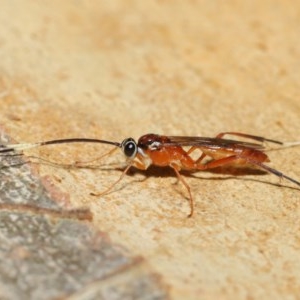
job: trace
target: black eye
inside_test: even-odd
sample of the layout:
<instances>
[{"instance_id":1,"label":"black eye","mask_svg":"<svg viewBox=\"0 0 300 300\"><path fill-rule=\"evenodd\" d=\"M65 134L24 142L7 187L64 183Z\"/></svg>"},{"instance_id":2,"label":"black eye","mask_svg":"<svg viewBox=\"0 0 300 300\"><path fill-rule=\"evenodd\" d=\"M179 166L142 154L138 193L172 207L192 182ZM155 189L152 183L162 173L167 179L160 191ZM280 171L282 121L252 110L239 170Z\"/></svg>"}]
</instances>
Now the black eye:
<instances>
[{"instance_id":1,"label":"black eye","mask_svg":"<svg viewBox=\"0 0 300 300\"><path fill-rule=\"evenodd\" d=\"M133 158L134 158L137 152L137 145L135 141L131 138L128 138L122 142L122 149L126 157Z\"/></svg>"}]
</instances>

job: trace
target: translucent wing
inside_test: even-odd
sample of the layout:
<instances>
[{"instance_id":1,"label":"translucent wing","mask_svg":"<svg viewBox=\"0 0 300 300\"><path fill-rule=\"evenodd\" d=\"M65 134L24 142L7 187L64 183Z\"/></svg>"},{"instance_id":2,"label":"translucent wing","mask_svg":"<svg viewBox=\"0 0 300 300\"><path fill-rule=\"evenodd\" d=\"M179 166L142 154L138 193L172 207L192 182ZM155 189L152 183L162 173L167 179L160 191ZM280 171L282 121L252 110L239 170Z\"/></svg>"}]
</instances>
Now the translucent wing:
<instances>
[{"instance_id":1,"label":"translucent wing","mask_svg":"<svg viewBox=\"0 0 300 300\"><path fill-rule=\"evenodd\" d=\"M218 138L203 137L189 136L168 136L169 141L168 141L163 145L166 146L194 146L212 148L219 149L221 148L226 149L230 149L238 147L242 147L260 150L266 149L265 148L262 144L246 142L237 140Z\"/></svg>"}]
</instances>

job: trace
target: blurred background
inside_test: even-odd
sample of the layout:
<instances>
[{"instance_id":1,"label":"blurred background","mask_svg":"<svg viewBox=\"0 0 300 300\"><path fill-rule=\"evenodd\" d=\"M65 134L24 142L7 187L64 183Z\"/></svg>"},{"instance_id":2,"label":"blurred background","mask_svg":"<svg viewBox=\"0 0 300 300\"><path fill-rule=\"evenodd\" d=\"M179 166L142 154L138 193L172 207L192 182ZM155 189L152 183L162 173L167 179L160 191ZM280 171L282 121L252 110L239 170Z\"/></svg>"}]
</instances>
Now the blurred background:
<instances>
[{"instance_id":1,"label":"blurred background","mask_svg":"<svg viewBox=\"0 0 300 300\"><path fill-rule=\"evenodd\" d=\"M70 0L64 1L2 0L0 6L0 128L16 142L31 142L56 138L85 137L120 141L129 136L136 138L148 132L170 135L192 135L213 136L223 131L239 131L285 141L300 140L300 82L300 38L300 4L296 1L267 0L263 1L162 1L106 1ZM169 286L171 299L195 299L201 297L209 299L282 298L287 295L300 295L299 239L299 190L277 187L278 179L269 175L234 179L206 173L187 177L196 201L195 217L187 220L188 202L184 190L171 172L131 173L117 191L97 200L89 195L91 191L100 191L120 176L120 170L64 170L41 165L37 167L41 178L47 177L65 193L69 193L74 206L88 205L95 215L94 226L109 233L113 241L121 244L135 255L142 255ZM300 179L300 166L296 163L299 149L293 148L270 153L273 166L293 177ZM84 161L99 157L107 148L87 145L67 147L71 161ZM50 147L32 153L60 163L66 150ZM116 156L114 162L124 164L123 156Z\"/></svg>"}]
</instances>

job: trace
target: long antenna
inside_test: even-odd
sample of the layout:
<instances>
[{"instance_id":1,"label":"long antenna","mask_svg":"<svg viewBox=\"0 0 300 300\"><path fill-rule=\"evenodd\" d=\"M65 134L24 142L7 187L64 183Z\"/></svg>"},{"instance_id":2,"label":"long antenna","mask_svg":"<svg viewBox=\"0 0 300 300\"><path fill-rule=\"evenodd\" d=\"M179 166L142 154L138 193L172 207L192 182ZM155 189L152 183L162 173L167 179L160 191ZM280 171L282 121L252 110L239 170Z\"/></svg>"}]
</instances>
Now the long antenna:
<instances>
[{"instance_id":1,"label":"long antenna","mask_svg":"<svg viewBox=\"0 0 300 300\"><path fill-rule=\"evenodd\" d=\"M0 153L5 153L24 150L33 148L41 146L57 144L78 143L96 143L107 144L115 146L120 148L121 147L121 143L97 139L83 138L70 138L66 139L61 139L51 140L33 143L10 144L8 145L0 145Z\"/></svg>"}]
</instances>

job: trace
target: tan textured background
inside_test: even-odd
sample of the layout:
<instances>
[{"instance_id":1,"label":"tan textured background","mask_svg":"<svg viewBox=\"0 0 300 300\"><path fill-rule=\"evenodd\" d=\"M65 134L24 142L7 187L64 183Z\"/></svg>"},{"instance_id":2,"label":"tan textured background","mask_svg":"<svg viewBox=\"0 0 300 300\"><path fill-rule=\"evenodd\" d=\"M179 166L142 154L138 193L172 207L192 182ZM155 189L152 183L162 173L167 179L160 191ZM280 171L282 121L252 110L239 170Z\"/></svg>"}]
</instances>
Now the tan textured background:
<instances>
[{"instance_id":1,"label":"tan textured background","mask_svg":"<svg viewBox=\"0 0 300 300\"><path fill-rule=\"evenodd\" d=\"M19 142L75 136L104 138L119 141L128 136L136 138L148 132L166 134L215 136L220 131L234 130L288 141L300 139L300 70L300 5L297 1L64 1L2 0L0 12L0 99L1 103L0 122L10 136ZM99 199L89 196L89 192L102 190L121 175L119 170L65 170L41 166L38 171L64 193L68 194L73 206L90 206L95 215L95 226L109 233L112 239L136 255L143 255L153 268L169 286L172 299L194 299L200 296L207 299L281 298L300 294L300 191L283 180L284 187L277 186L278 179L271 175L257 176L246 174L237 178L229 174L200 173L186 178L192 189L196 204L196 213L192 219L185 218L188 211L185 191L171 172L149 171L147 179L139 172L127 177L113 193ZM293 177L300 179L299 148L270 152L273 166ZM101 147L44 149L39 154L57 161L68 152L74 160L86 160L105 149ZM122 161L122 156L116 156L116 160Z\"/></svg>"}]
</instances>

